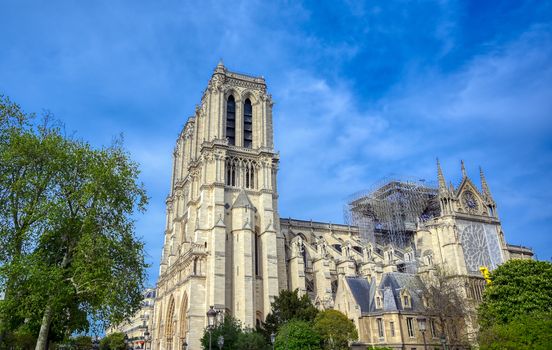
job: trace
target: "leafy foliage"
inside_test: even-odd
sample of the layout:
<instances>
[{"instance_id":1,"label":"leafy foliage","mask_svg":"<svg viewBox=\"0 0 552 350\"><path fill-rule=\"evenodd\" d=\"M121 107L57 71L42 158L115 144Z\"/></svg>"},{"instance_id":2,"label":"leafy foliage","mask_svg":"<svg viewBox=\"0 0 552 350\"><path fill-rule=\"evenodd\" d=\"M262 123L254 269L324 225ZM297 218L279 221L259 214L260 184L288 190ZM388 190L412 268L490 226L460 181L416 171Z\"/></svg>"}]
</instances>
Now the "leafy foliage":
<instances>
[{"instance_id":1,"label":"leafy foliage","mask_svg":"<svg viewBox=\"0 0 552 350\"><path fill-rule=\"evenodd\" d=\"M254 330L246 329L240 334L236 343L236 349L245 350L266 350L271 349L264 336L260 333Z\"/></svg>"},{"instance_id":2,"label":"leafy foliage","mask_svg":"<svg viewBox=\"0 0 552 350\"><path fill-rule=\"evenodd\" d=\"M479 337L480 350L546 350L551 348L552 340L552 313L532 313L528 314L520 315L509 323L492 325L481 331Z\"/></svg>"},{"instance_id":3,"label":"leafy foliage","mask_svg":"<svg viewBox=\"0 0 552 350\"><path fill-rule=\"evenodd\" d=\"M217 349L217 340L220 336L224 336L224 349L237 349L236 345L242 332L241 323L233 317L229 315L226 315L223 322L217 325L211 332L209 335L208 329L205 329L204 334L201 340L202 347L205 349L209 349L209 340L211 336L212 349Z\"/></svg>"},{"instance_id":4,"label":"leafy foliage","mask_svg":"<svg viewBox=\"0 0 552 350\"><path fill-rule=\"evenodd\" d=\"M312 304L309 298L306 294L301 297L298 296L298 291L297 289L293 291L281 290L279 294L271 304L271 312L267 316L263 326L263 327L268 337L272 332L278 333L280 327L286 322L292 320L301 320L309 322L313 321L316 316L318 311Z\"/></svg>"},{"instance_id":5,"label":"leafy foliage","mask_svg":"<svg viewBox=\"0 0 552 350\"><path fill-rule=\"evenodd\" d=\"M116 332L108 335L106 337L102 338L99 345L100 345L100 350L126 350L125 338L125 334L120 332Z\"/></svg>"},{"instance_id":6,"label":"leafy foliage","mask_svg":"<svg viewBox=\"0 0 552 350\"><path fill-rule=\"evenodd\" d=\"M349 349L348 342L358 339L358 334L355 326L353 322L347 318L347 316L336 310L326 310L318 313L314 321L314 330L320 335L323 340L325 350L326 349Z\"/></svg>"},{"instance_id":7,"label":"leafy foliage","mask_svg":"<svg viewBox=\"0 0 552 350\"><path fill-rule=\"evenodd\" d=\"M536 313L552 313L552 263L544 261L524 260L510 260L490 273L492 284L485 289L482 303L479 308L479 321L483 331L497 324L506 324L521 316Z\"/></svg>"},{"instance_id":8,"label":"leafy foliage","mask_svg":"<svg viewBox=\"0 0 552 350\"><path fill-rule=\"evenodd\" d=\"M275 349L282 350L305 350L303 349L317 350L322 349L320 345L322 340L320 336L313 328L312 323L300 320L292 320L282 325L275 341Z\"/></svg>"},{"instance_id":9,"label":"leafy foliage","mask_svg":"<svg viewBox=\"0 0 552 350\"><path fill-rule=\"evenodd\" d=\"M29 350L33 349L36 342L36 335L32 333L23 327L13 332L6 332L0 344L0 349L10 349Z\"/></svg>"},{"instance_id":10,"label":"leafy foliage","mask_svg":"<svg viewBox=\"0 0 552 350\"><path fill-rule=\"evenodd\" d=\"M81 335L75 337L71 339L71 342L74 348L78 350L89 350L93 348L93 342L92 337L83 335Z\"/></svg>"},{"instance_id":11,"label":"leafy foliage","mask_svg":"<svg viewBox=\"0 0 552 350\"><path fill-rule=\"evenodd\" d=\"M144 210L147 199L143 187L137 183L138 168L118 142L107 148L95 149L85 142L67 138L60 127L54 126L46 118L43 124L37 126L32 122L33 117L25 114L7 98L0 98L0 207L0 290L5 296L0 305L0 327L5 331L14 331L22 327L37 335L40 348L45 348L49 333L61 338L76 331L87 331L90 325L89 320L102 320L118 323L140 306L146 265L143 260L143 243L134 237L134 228L131 216L137 210Z\"/></svg>"}]
</instances>

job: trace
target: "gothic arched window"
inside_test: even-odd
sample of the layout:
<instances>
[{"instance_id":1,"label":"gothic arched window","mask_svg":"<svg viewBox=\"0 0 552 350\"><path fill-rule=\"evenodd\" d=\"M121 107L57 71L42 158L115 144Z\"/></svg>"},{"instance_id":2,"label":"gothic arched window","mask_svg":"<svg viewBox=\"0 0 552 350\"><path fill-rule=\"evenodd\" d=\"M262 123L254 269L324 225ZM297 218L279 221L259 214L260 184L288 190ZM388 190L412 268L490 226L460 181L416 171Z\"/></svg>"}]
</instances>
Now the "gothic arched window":
<instances>
[{"instance_id":1,"label":"gothic arched window","mask_svg":"<svg viewBox=\"0 0 552 350\"><path fill-rule=\"evenodd\" d=\"M233 159L228 158L226 161L226 182L225 180L226 185L231 186L236 186L236 168L237 166L235 160Z\"/></svg>"},{"instance_id":2,"label":"gothic arched window","mask_svg":"<svg viewBox=\"0 0 552 350\"><path fill-rule=\"evenodd\" d=\"M245 177L244 182L246 188L248 188L252 189L256 188L255 183L255 164L250 162L249 162L244 165L244 173Z\"/></svg>"},{"instance_id":3,"label":"gothic arched window","mask_svg":"<svg viewBox=\"0 0 552 350\"><path fill-rule=\"evenodd\" d=\"M252 112L252 105L250 99L246 99L244 103L244 110L243 133L243 147L248 148L252 148L252 121L253 117Z\"/></svg>"},{"instance_id":4,"label":"gothic arched window","mask_svg":"<svg viewBox=\"0 0 552 350\"><path fill-rule=\"evenodd\" d=\"M226 136L230 145L235 145L235 100L234 98L231 94L228 98L227 102L226 119Z\"/></svg>"}]
</instances>

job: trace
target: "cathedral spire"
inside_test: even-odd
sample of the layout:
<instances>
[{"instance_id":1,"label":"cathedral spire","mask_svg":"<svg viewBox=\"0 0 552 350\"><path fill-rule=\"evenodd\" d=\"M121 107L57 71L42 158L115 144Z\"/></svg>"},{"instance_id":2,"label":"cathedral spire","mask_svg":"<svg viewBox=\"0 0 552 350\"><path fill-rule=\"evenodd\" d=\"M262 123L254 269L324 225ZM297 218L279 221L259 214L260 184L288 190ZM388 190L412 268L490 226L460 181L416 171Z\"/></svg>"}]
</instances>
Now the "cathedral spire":
<instances>
[{"instance_id":1,"label":"cathedral spire","mask_svg":"<svg viewBox=\"0 0 552 350\"><path fill-rule=\"evenodd\" d=\"M480 177L482 190L483 194L487 199L492 200L492 196L485 177L482 167L481 166L479 167L480 171Z\"/></svg>"},{"instance_id":2,"label":"cathedral spire","mask_svg":"<svg viewBox=\"0 0 552 350\"><path fill-rule=\"evenodd\" d=\"M465 161L461 160L461 167L462 175L463 179L467 177L466 169L465 168L464 162Z\"/></svg>"},{"instance_id":3,"label":"cathedral spire","mask_svg":"<svg viewBox=\"0 0 552 350\"><path fill-rule=\"evenodd\" d=\"M446 183L440 164L438 157L437 160L437 168L438 174L439 190L442 191L446 191Z\"/></svg>"}]
</instances>

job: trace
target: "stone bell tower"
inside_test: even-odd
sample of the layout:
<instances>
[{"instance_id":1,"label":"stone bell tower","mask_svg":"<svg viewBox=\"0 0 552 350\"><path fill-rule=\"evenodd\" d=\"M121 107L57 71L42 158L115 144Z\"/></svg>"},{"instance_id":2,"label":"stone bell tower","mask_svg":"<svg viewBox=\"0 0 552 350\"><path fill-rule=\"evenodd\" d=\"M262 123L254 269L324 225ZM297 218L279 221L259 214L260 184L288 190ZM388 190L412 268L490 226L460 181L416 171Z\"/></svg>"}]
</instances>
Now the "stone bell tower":
<instances>
[{"instance_id":1,"label":"stone bell tower","mask_svg":"<svg viewBox=\"0 0 552 350\"><path fill-rule=\"evenodd\" d=\"M167 199L167 219L155 310L153 347L157 349L178 349L184 340L194 349L200 348L199 342L206 324L206 311L212 306L239 319L246 326L253 327L270 313L270 303L286 285L284 242L279 230L276 179L278 167L278 154L274 152L272 118L272 99L267 93L265 79L231 72L219 62L211 78L194 115L189 118L176 143L170 193Z\"/></svg>"}]
</instances>

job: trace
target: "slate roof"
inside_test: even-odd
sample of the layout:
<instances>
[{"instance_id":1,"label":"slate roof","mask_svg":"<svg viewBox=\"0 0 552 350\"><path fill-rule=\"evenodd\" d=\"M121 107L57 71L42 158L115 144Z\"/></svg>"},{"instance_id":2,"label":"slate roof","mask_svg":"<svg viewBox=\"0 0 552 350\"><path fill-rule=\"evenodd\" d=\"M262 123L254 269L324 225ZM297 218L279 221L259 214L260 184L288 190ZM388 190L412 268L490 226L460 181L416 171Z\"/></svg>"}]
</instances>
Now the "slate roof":
<instances>
[{"instance_id":1,"label":"slate roof","mask_svg":"<svg viewBox=\"0 0 552 350\"><path fill-rule=\"evenodd\" d=\"M396 308L395 310L405 310L400 298L400 294L401 290L406 289L408 290L411 297L411 307L405 309L409 311L419 312L423 311L423 303L421 299L420 292L422 289L423 283L418 275L406 273L393 272L385 274L380 285L380 289L384 289L384 311L387 302L386 299L392 297ZM391 290L391 294L386 295L385 290Z\"/></svg>"},{"instance_id":2,"label":"slate roof","mask_svg":"<svg viewBox=\"0 0 552 350\"><path fill-rule=\"evenodd\" d=\"M365 278L357 277L346 277L345 280L348 285L351 292L355 300L360 307L361 313L365 313L369 312L370 308L370 285Z\"/></svg>"},{"instance_id":3,"label":"slate roof","mask_svg":"<svg viewBox=\"0 0 552 350\"><path fill-rule=\"evenodd\" d=\"M423 312L423 305L420 294L423 284L419 276L414 274L395 272L384 274L381 282L377 287L373 278L369 283L365 278L357 277L344 277L353 297L360 308L363 315L376 312L408 311L413 312ZM401 290L407 289L411 297L411 307L404 309L401 299ZM375 300L375 296L376 290L381 290L383 297L383 309L376 309Z\"/></svg>"},{"instance_id":4,"label":"slate roof","mask_svg":"<svg viewBox=\"0 0 552 350\"><path fill-rule=\"evenodd\" d=\"M400 305L400 299L398 303L397 304L397 299L395 298L394 291L389 287L385 287L383 291L383 311L398 311L399 309L400 308L396 305Z\"/></svg>"}]
</instances>

